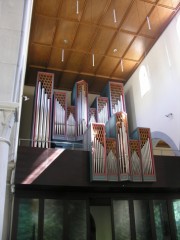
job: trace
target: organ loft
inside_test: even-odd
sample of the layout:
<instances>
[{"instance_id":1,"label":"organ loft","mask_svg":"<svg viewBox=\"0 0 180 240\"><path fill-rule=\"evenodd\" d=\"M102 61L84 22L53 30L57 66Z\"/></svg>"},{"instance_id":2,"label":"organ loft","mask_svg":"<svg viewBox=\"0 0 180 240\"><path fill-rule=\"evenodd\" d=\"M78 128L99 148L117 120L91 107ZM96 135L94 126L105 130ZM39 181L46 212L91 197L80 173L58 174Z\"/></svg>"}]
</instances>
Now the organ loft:
<instances>
[{"instance_id":1,"label":"organ loft","mask_svg":"<svg viewBox=\"0 0 180 240\"><path fill-rule=\"evenodd\" d=\"M152 182L156 181L156 176L154 162L150 129L145 127L138 127L133 133L129 133L128 128L128 117L126 111L125 99L124 94L123 84L111 81L107 83L101 94L95 98L91 106L89 106L88 95L88 85L85 80L77 81L72 89L71 98L71 105L67 106L67 99L66 92L54 90L54 75L51 73L39 72L37 78L35 90L34 105L32 128L32 146L39 148L49 148L53 147L57 148L60 146L72 145L80 146L85 150L89 151L90 177L90 181L113 181L111 182L126 181L139 182L143 181Z\"/></svg>"}]
</instances>

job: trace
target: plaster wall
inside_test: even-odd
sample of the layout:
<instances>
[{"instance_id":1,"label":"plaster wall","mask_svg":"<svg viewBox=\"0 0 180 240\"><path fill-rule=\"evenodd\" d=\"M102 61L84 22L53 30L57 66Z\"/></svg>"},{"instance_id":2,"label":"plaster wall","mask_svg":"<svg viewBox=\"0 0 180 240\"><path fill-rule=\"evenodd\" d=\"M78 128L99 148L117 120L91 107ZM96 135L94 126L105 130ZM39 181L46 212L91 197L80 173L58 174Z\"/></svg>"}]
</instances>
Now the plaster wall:
<instances>
[{"instance_id":1,"label":"plaster wall","mask_svg":"<svg viewBox=\"0 0 180 240\"><path fill-rule=\"evenodd\" d=\"M173 150L179 150L179 145L180 139L179 135L180 125L180 110L179 106L180 96L179 92L180 86L180 63L179 59L180 45L180 40L176 28L179 13L170 24L150 51L142 63L131 77L125 86L126 108L127 106L129 129L131 133L136 127L149 127L151 130L152 138L158 138L162 139L170 145ZM150 85L150 90L143 96L141 96L139 76L139 72L142 65L146 66L148 76ZM172 117L167 117L168 113L172 113Z\"/></svg>"}]
</instances>

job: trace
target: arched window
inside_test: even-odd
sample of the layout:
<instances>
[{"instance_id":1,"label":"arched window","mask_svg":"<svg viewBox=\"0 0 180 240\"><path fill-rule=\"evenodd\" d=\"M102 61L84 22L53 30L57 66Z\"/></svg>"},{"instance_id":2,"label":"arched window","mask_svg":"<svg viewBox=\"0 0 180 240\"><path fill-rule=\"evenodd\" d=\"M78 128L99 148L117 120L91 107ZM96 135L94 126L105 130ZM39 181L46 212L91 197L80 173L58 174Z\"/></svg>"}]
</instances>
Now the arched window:
<instances>
[{"instance_id":1,"label":"arched window","mask_svg":"<svg viewBox=\"0 0 180 240\"><path fill-rule=\"evenodd\" d=\"M146 68L143 64L140 68L139 73L140 88L141 92L141 93L142 98L150 89L150 85L148 76Z\"/></svg>"}]
</instances>

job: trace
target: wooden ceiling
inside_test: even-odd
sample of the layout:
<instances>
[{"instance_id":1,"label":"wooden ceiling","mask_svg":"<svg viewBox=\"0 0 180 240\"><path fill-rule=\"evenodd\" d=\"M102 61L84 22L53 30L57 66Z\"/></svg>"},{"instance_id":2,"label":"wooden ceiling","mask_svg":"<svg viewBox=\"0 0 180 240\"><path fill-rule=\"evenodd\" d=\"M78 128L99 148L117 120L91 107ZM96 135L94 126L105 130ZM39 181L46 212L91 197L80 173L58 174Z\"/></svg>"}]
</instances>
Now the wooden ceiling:
<instances>
[{"instance_id":1,"label":"wooden ceiling","mask_svg":"<svg viewBox=\"0 0 180 240\"><path fill-rule=\"evenodd\" d=\"M106 83L111 80L126 83L129 78L141 62L166 27L180 8L180 0L77 0L34 0L34 4L31 28L29 44L26 78L25 85L35 85L37 75L37 71L45 71L55 73L54 89L71 90L75 82L83 79L87 81L90 93L100 93ZM93 64L93 55L94 57L94 67ZM150 24L148 26L148 18Z\"/></svg>"}]
</instances>

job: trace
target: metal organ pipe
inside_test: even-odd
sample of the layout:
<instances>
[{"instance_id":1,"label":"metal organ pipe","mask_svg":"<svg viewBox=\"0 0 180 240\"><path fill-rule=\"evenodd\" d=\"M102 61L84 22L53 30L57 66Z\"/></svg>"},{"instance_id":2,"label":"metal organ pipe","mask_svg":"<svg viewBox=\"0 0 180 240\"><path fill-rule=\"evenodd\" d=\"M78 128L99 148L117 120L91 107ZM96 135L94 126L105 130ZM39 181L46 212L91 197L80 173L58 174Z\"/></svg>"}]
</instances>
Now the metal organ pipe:
<instances>
[{"instance_id":1,"label":"metal organ pipe","mask_svg":"<svg viewBox=\"0 0 180 240\"><path fill-rule=\"evenodd\" d=\"M48 97L47 104L47 111L46 126L46 148L50 147L49 146L49 139L50 135L49 137L50 132L50 128L49 130L50 124L50 100Z\"/></svg>"},{"instance_id":2,"label":"metal organ pipe","mask_svg":"<svg viewBox=\"0 0 180 240\"><path fill-rule=\"evenodd\" d=\"M148 139L141 150L142 155L143 167L143 173L146 174L152 174L153 172L152 164L152 160L150 146L149 137Z\"/></svg>"},{"instance_id":3,"label":"metal organ pipe","mask_svg":"<svg viewBox=\"0 0 180 240\"><path fill-rule=\"evenodd\" d=\"M115 103L113 108L112 109L112 113L114 114L118 112L123 112L124 110L124 106L122 93L119 98L119 100L118 98L116 103Z\"/></svg>"},{"instance_id":4,"label":"metal organ pipe","mask_svg":"<svg viewBox=\"0 0 180 240\"><path fill-rule=\"evenodd\" d=\"M87 102L86 93L83 83L81 86L81 90L80 88L77 95L77 135L79 136L83 135L85 131L87 128L87 112L88 114L87 109L88 109L87 106Z\"/></svg>"},{"instance_id":5,"label":"metal organ pipe","mask_svg":"<svg viewBox=\"0 0 180 240\"><path fill-rule=\"evenodd\" d=\"M40 109L41 93L41 82L38 82L37 98L36 112L35 125L35 132L33 142L33 146L36 147L37 147L38 136L39 122Z\"/></svg>"},{"instance_id":6,"label":"metal organ pipe","mask_svg":"<svg viewBox=\"0 0 180 240\"><path fill-rule=\"evenodd\" d=\"M136 174L140 175L141 174L141 170L140 159L136 152L137 151L133 151L131 158L132 167L132 171L135 175Z\"/></svg>"},{"instance_id":7,"label":"metal organ pipe","mask_svg":"<svg viewBox=\"0 0 180 240\"><path fill-rule=\"evenodd\" d=\"M47 120L46 122L47 116L47 94L45 94L44 97L44 111L43 112L44 118L42 130L42 147L45 148L45 140L46 130L46 126Z\"/></svg>"},{"instance_id":8,"label":"metal organ pipe","mask_svg":"<svg viewBox=\"0 0 180 240\"><path fill-rule=\"evenodd\" d=\"M117 170L116 160L116 156L114 154L112 150L111 149L107 156L107 162L108 172L109 170L111 174L112 173L116 174Z\"/></svg>"},{"instance_id":9,"label":"metal organ pipe","mask_svg":"<svg viewBox=\"0 0 180 240\"><path fill-rule=\"evenodd\" d=\"M46 89L42 88L41 94L41 98L40 113L39 127L38 134L38 146L40 149L42 142L42 131L43 127L44 113L44 100L45 90Z\"/></svg>"}]
</instances>

